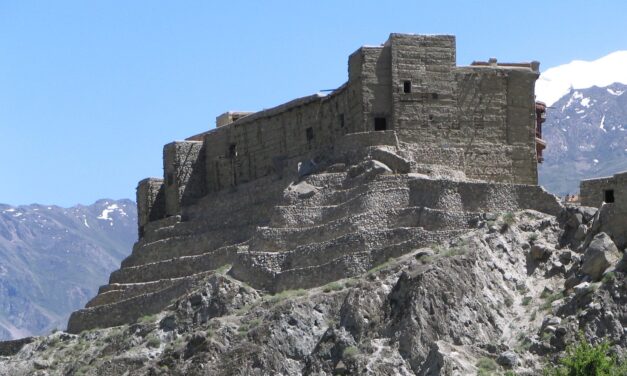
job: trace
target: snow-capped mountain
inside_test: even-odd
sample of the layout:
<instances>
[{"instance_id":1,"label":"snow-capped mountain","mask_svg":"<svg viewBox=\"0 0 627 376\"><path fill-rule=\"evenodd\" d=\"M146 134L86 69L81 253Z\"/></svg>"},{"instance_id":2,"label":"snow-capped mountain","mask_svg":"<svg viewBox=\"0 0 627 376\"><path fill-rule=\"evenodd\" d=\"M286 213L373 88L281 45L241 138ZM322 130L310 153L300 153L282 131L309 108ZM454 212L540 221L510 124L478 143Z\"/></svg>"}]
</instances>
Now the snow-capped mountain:
<instances>
[{"instance_id":1,"label":"snow-capped mountain","mask_svg":"<svg viewBox=\"0 0 627 376\"><path fill-rule=\"evenodd\" d=\"M91 205L66 208L50 205L29 205L16 207L0 204L0 339L8 339L47 333L54 328L64 329L70 313L83 306L96 292L99 286L106 283L110 273L119 267L120 261L130 253L132 245L137 240L136 213L135 203L129 200L100 200Z\"/></svg>"},{"instance_id":2,"label":"snow-capped mountain","mask_svg":"<svg viewBox=\"0 0 627 376\"><path fill-rule=\"evenodd\" d=\"M553 193L560 195L571 194L578 192L580 180L593 177L608 176L620 171L627 170L627 84L614 83L604 87L593 86L585 89L572 89L553 104L547 111L547 119L543 127L543 137L547 142L547 148L544 153L545 161L540 167L539 172L540 183Z\"/></svg>"},{"instance_id":3,"label":"snow-capped mountain","mask_svg":"<svg viewBox=\"0 0 627 376\"><path fill-rule=\"evenodd\" d=\"M620 83L627 84L627 51L617 51L593 61L584 61L576 60L569 63L548 69L542 73L536 84L536 93L537 99L544 102L550 106L566 95L574 90L590 88L594 86L601 87L606 87L613 83Z\"/></svg>"},{"instance_id":4,"label":"snow-capped mountain","mask_svg":"<svg viewBox=\"0 0 627 376\"><path fill-rule=\"evenodd\" d=\"M539 169L539 180L550 192L561 195L578 193L580 180L594 177L607 176L627 168L627 51L617 51L593 61L575 61L548 69L543 72L536 83L536 99L548 104L547 119L543 126L543 137L548 143L544 154L545 160Z\"/></svg>"}]
</instances>

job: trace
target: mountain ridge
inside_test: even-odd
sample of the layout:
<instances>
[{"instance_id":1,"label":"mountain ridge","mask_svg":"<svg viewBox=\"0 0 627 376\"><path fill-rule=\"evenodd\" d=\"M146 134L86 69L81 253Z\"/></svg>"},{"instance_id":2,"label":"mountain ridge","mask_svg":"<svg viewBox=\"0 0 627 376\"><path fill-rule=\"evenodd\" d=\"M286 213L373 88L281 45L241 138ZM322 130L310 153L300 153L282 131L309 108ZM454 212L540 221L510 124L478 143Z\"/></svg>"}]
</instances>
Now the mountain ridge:
<instances>
[{"instance_id":1,"label":"mountain ridge","mask_svg":"<svg viewBox=\"0 0 627 376\"><path fill-rule=\"evenodd\" d=\"M544 153L544 163L539 166L539 183L555 194L564 195L578 192L580 180L611 175L627 169L627 94L627 85L616 82L605 87L594 86L589 88L572 90L548 108L547 119L543 126L543 136L548 145Z\"/></svg>"},{"instance_id":2,"label":"mountain ridge","mask_svg":"<svg viewBox=\"0 0 627 376\"><path fill-rule=\"evenodd\" d=\"M90 205L78 205L67 208L54 205L33 204L13 206L0 203L0 339L9 339L46 333L55 328L63 328L71 311L83 305L96 292L99 285L105 283L108 275L130 251L132 245L136 238L136 209L133 201L126 199L119 200L101 199Z\"/></svg>"}]
</instances>

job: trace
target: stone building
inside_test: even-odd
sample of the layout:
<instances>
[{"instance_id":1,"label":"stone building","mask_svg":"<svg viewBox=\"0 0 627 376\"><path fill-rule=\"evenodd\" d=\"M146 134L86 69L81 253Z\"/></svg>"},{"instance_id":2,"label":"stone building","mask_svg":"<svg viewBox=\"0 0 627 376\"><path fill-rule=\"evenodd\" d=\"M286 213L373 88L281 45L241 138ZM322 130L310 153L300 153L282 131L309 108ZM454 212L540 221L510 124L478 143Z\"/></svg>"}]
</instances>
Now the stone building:
<instances>
[{"instance_id":1,"label":"stone building","mask_svg":"<svg viewBox=\"0 0 627 376\"><path fill-rule=\"evenodd\" d=\"M267 292L320 286L344 278L358 276L394 257L425 247L442 243L485 222L486 214L529 209L556 215L562 207L556 198L537 186L537 140L534 83L538 75L538 63L499 64L494 60L465 67L456 67L454 36L391 35L387 42L378 47L361 47L348 58L348 81L328 95L311 95L259 112L227 112L217 118L217 128L164 146L164 177L141 180L137 189L138 218L140 237L129 256L85 308L73 313L68 323L69 332L133 322L144 315L156 313L209 278L216 269L226 269L230 277Z\"/></svg>"},{"instance_id":2,"label":"stone building","mask_svg":"<svg viewBox=\"0 0 627 376\"><path fill-rule=\"evenodd\" d=\"M420 172L422 166L457 170L468 178L486 181L537 184L537 165L544 143L536 135L536 111L533 86L539 74L538 63L500 64L493 59L486 63L476 62L466 67L456 67L455 37L446 35L428 36L392 34L382 46L360 48L348 57L348 81L328 95L314 95L297 99L270 109L257 112L228 112L218 117L216 129L164 146L164 180L150 179L140 182L138 189L140 228L149 221L182 213L180 209L206 195L269 175L283 176L297 171L298 162L306 161L323 162L340 158L351 144L394 145L411 164L411 171Z\"/></svg>"},{"instance_id":3,"label":"stone building","mask_svg":"<svg viewBox=\"0 0 627 376\"><path fill-rule=\"evenodd\" d=\"M623 249L627 244L627 172L621 172L610 177L606 177L584 180L580 184L580 201L582 206L599 207L597 224L600 228L598 230L609 234L620 249Z\"/></svg>"}]
</instances>

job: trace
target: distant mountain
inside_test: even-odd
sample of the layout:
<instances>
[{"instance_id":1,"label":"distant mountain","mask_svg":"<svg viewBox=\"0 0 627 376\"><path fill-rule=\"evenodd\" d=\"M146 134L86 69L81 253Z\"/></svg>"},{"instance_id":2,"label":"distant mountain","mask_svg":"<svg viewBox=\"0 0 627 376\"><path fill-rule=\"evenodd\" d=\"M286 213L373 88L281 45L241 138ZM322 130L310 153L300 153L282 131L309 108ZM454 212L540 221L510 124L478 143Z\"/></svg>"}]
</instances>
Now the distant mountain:
<instances>
[{"instance_id":1,"label":"distant mountain","mask_svg":"<svg viewBox=\"0 0 627 376\"><path fill-rule=\"evenodd\" d=\"M548 144L544 154L545 162L539 167L539 180L550 192L560 195L573 194L579 191L579 181L583 179L610 175L619 171L627 170L627 93L627 51L617 51L593 61L575 61L548 69L542 73L536 84L536 98L550 106L547 112L547 120L543 127L543 137Z\"/></svg>"},{"instance_id":2,"label":"distant mountain","mask_svg":"<svg viewBox=\"0 0 627 376\"><path fill-rule=\"evenodd\" d=\"M578 192L580 180L593 177L608 176L619 171L627 170L627 84L614 83L605 87L594 86L584 89L572 89L552 105L547 112L547 120L543 127L543 136L548 145L544 153L545 161L539 168L539 183L553 193L559 195L572 194Z\"/></svg>"},{"instance_id":3,"label":"distant mountain","mask_svg":"<svg viewBox=\"0 0 627 376\"><path fill-rule=\"evenodd\" d=\"M95 295L99 286L106 283L111 272L119 267L120 261L128 255L137 237L136 214L135 202L128 200L100 200L89 206L80 205L69 208L36 204L16 207L0 204L0 339L8 339L47 333L54 328L64 329L71 312L84 306L88 299Z\"/></svg>"}]
</instances>

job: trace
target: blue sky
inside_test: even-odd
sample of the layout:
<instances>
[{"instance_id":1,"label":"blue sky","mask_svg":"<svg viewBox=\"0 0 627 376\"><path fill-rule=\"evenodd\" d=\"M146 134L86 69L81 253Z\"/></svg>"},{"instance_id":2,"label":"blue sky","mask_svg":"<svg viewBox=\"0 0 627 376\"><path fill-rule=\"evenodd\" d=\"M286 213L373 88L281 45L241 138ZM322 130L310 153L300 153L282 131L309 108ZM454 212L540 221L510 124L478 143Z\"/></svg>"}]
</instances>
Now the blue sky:
<instances>
[{"instance_id":1,"label":"blue sky","mask_svg":"<svg viewBox=\"0 0 627 376\"><path fill-rule=\"evenodd\" d=\"M216 116L227 110L255 110L271 107L296 97L339 86L346 80L347 56L361 45L383 43L391 32L457 35L457 61L461 65L495 56L501 61L541 61L543 69L576 59L593 60L616 50L627 49L627 1L535 1L517 2L495 1L254 1L18 1L0 0L0 202L14 205L34 203L65 205L88 204L100 198L134 198L136 182L145 177L162 175L161 153L163 144L212 128Z\"/></svg>"}]
</instances>

